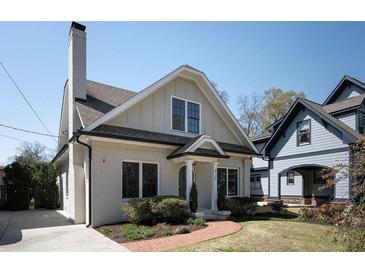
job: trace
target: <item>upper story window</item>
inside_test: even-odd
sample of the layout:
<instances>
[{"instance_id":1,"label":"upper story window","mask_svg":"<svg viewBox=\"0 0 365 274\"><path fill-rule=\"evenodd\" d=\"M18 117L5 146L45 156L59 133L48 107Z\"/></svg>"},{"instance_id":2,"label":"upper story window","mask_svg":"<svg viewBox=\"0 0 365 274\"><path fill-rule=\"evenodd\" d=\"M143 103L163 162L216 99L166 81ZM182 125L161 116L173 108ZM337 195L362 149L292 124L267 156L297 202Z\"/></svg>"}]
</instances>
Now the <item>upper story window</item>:
<instances>
[{"instance_id":1,"label":"upper story window","mask_svg":"<svg viewBox=\"0 0 365 274\"><path fill-rule=\"evenodd\" d=\"M297 128L297 146L301 146L310 144L311 140L311 127L310 120L304 120L306 121L299 122Z\"/></svg>"},{"instance_id":2,"label":"upper story window","mask_svg":"<svg viewBox=\"0 0 365 274\"><path fill-rule=\"evenodd\" d=\"M192 102L188 100L172 97L172 129L182 131L200 134L200 104L198 103Z\"/></svg>"}]
</instances>

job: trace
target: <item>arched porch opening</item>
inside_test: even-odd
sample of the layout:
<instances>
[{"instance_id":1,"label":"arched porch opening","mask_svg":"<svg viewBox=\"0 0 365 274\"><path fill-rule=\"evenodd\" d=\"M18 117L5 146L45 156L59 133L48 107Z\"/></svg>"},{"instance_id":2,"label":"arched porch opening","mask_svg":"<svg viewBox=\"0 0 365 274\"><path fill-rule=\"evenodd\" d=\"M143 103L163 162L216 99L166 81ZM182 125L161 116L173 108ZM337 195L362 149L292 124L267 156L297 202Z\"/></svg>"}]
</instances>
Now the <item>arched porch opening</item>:
<instances>
[{"instance_id":1,"label":"arched porch opening","mask_svg":"<svg viewBox=\"0 0 365 274\"><path fill-rule=\"evenodd\" d=\"M280 199L287 200L300 200L304 204L319 204L333 200L334 194L334 188L322 188L326 182L322 177L322 173L323 169L327 169L331 167L315 164L306 164L304 165L299 165L290 167L283 170L279 173L279 195Z\"/></svg>"}]
</instances>

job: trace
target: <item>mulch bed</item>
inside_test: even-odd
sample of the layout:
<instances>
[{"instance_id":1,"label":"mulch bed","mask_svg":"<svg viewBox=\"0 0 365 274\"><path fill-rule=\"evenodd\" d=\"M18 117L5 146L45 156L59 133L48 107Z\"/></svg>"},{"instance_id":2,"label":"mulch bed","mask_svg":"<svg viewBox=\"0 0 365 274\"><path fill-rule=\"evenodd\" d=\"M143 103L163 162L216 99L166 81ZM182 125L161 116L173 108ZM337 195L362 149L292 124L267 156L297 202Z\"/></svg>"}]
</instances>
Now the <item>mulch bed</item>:
<instances>
[{"instance_id":1,"label":"mulch bed","mask_svg":"<svg viewBox=\"0 0 365 274\"><path fill-rule=\"evenodd\" d=\"M118 243L136 242L138 241L150 239L155 239L180 234L175 232L179 227L184 226L188 228L190 232L186 234L199 230L206 228L207 226L206 224L202 225L174 225L163 223L165 224L159 224L152 226L145 226L145 227L153 229L155 232L153 236L148 237L136 240L132 240L122 236L121 233L123 226L127 225L127 223L122 223L120 224L108 225L97 228L96 230L100 233L114 241ZM166 232L167 230L172 231L172 234L167 235ZM105 233L105 229L107 229L109 233Z\"/></svg>"}]
</instances>

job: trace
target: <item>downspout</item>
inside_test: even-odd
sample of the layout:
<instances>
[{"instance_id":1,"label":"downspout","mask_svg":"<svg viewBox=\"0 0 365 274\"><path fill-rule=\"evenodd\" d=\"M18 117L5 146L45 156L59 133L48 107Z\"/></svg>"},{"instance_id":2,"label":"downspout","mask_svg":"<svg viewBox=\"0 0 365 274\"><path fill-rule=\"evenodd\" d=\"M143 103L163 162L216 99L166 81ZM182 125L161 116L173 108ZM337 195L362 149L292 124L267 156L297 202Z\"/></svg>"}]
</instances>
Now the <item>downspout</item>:
<instances>
[{"instance_id":1,"label":"downspout","mask_svg":"<svg viewBox=\"0 0 365 274\"><path fill-rule=\"evenodd\" d=\"M91 205L91 174L92 154L92 147L89 145L79 140L80 136L81 135L77 135L76 141L80 144L87 147L88 148L89 156L89 168L88 172L89 180L89 189L88 193L89 195L88 199L89 199L88 203L89 209L89 221L86 227L90 227L91 225L91 215L92 217L91 210L92 206Z\"/></svg>"}]
</instances>

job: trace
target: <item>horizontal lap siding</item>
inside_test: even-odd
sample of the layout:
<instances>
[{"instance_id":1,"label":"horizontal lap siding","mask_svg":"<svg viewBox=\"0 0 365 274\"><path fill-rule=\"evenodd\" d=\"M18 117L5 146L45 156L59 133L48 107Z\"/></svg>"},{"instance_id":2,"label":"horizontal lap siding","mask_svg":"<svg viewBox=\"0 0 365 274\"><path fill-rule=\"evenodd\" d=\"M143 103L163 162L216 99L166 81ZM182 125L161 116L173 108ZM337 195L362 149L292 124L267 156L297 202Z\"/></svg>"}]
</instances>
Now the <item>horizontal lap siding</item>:
<instances>
[{"instance_id":1,"label":"horizontal lap siding","mask_svg":"<svg viewBox=\"0 0 365 274\"><path fill-rule=\"evenodd\" d=\"M281 195L284 196L302 196L303 188L303 178L301 174L295 171L294 172L294 185L287 185L287 173L282 174L281 179Z\"/></svg>"},{"instance_id":2,"label":"horizontal lap siding","mask_svg":"<svg viewBox=\"0 0 365 274\"><path fill-rule=\"evenodd\" d=\"M356 116L357 118L356 112L352 112L345 114L336 116L337 119L351 127L352 129L356 130Z\"/></svg>"},{"instance_id":3,"label":"horizontal lap siding","mask_svg":"<svg viewBox=\"0 0 365 274\"><path fill-rule=\"evenodd\" d=\"M278 174L283 171L291 167L303 165L318 165L322 166L331 167L335 166L341 163L348 163L349 159L349 151L347 151L332 153L318 155L305 157L296 158L279 160L275 160L273 168L270 171L270 196L274 197L278 197ZM335 188L335 198L348 198L349 187L349 183L348 178L338 183Z\"/></svg>"},{"instance_id":4,"label":"horizontal lap siding","mask_svg":"<svg viewBox=\"0 0 365 274\"><path fill-rule=\"evenodd\" d=\"M306 109L306 110L299 112L297 116L293 120L290 125L286 128L285 133L285 137L281 137L273 148L270 153L272 158L278 157L318 151L322 150L340 148L348 146L342 142L342 134L336 129L329 125L325 127L318 116L312 112ZM311 144L303 146L297 146L297 122L299 122L307 119L311 119Z\"/></svg>"},{"instance_id":5,"label":"horizontal lap siding","mask_svg":"<svg viewBox=\"0 0 365 274\"><path fill-rule=\"evenodd\" d=\"M269 181L268 176L268 171L263 171L259 172L252 172L250 176L261 175L261 189L252 189L251 187L251 195L255 195L268 196L269 193L268 188Z\"/></svg>"}]
</instances>

